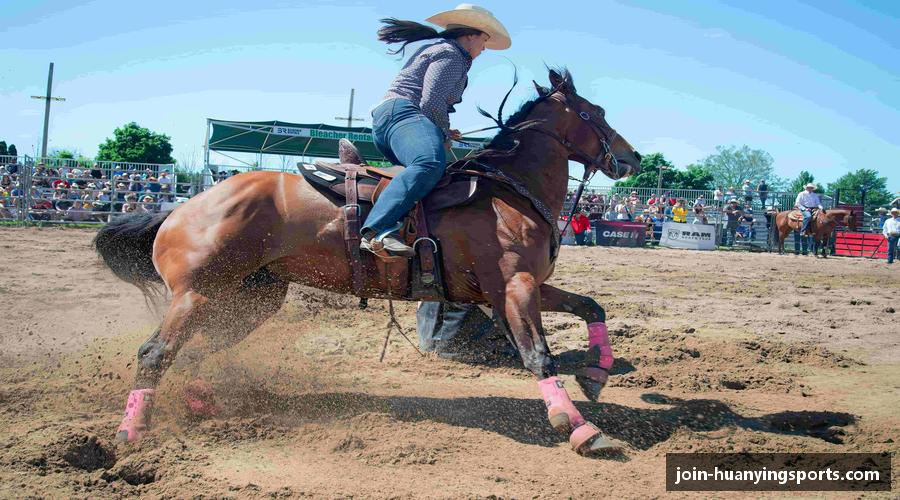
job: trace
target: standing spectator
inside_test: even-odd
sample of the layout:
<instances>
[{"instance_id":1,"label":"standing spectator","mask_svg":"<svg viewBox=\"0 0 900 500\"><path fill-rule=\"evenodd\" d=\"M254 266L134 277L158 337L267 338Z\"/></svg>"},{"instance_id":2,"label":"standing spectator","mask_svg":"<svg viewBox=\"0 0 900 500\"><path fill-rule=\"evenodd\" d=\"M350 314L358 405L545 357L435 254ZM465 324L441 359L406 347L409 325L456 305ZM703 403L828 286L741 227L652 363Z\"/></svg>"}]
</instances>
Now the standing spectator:
<instances>
[{"instance_id":1,"label":"standing spectator","mask_svg":"<svg viewBox=\"0 0 900 500\"><path fill-rule=\"evenodd\" d=\"M881 207L876 210L879 214L879 218L876 223L877 226L874 229L879 231L883 229L884 224L890 217L886 208Z\"/></svg>"},{"instance_id":2,"label":"standing spectator","mask_svg":"<svg viewBox=\"0 0 900 500\"><path fill-rule=\"evenodd\" d=\"M676 202L676 206L672 209L673 217L673 221L677 223L687 223L687 218L688 210L686 206L685 207L686 200L680 197Z\"/></svg>"},{"instance_id":3,"label":"standing spectator","mask_svg":"<svg viewBox=\"0 0 900 500\"><path fill-rule=\"evenodd\" d=\"M893 263L898 246L898 238L900 238L900 209L895 207L891 209L892 218L885 221L882 232L884 236L888 241L888 252L887 263L892 264Z\"/></svg>"},{"instance_id":4,"label":"standing spectator","mask_svg":"<svg viewBox=\"0 0 900 500\"><path fill-rule=\"evenodd\" d=\"M744 208L742 216L742 222L747 226L747 230L745 233L745 238L752 240L755 236L755 232L754 225L755 221L752 206L750 203L746 203Z\"/></svg>"},{"instance_id":5,"label":"standing spectator","mask_svg":"<svg viewBox=\"0 0 900 500\"><path fill-rule=\"evenodd\" d=\"M584 210L579 210L572 219L571 223L577 245L582 246L586 245L586 232L590 226L590 222Z\"/></svg>"},{"instance_id":6,"label":"standing spectator","mask_svg":"<svg viewBox=\"0 0 900 500\"><path fill-rule=\"evenodd\" d=\"M137 202L137 196L133 193L129 193L124 197L125 202L122 206L121 211L122 213L126 213L137 212L141 211L141 206Z\"/></svg>"},{"instance_id":7,"label":"standing spectator","mask_svg":"<svg viewBox=\"0 0 900 500\"><path fill-rule=\"evenodd\" d=\"M714 193L714 198L716 209L721 208L723 200L724 200L724 194L721 190L721 187L717 187Z\"/></svg>"},{"instance_id":8,"label":"standing spectator","mask_svg":"<svg viewBox=\"0 0 900 500\"><path fill-rule=\"evenodd\" d=\"M694 217L692 221L693 224L708 224L708 219L705 213L704 206L695 204L693 208L694 208Z\"/></svg>"},{"instance_id":9,"label":"standing spectator","mask_svg":"<svg viewBox=\"0 0 900 500\"><path fill-rule=\"evenodd\" d=\"M706 203L705 195L701 193L697 198L694 203L694 206L705 207Z\"/></svg>"},{"instance_id":10,"label":"standing spectator","mask_svg":"<svg viewBox=\"0 0 900 500\"><path fill-rule=\"evenodd\" d=\"M616 220L617 216L615 208L611 205L609 205L608 209L603 216L604 219L610 221Z\"/></svg>"},{"instance_id":11,"label":"standing spectator","mask_svg":"<svg viewBox=\"0 0 900 500\"><path fill-rule=\"evenodd\" d=\"M744 199L745 203L749 204L752 203L753 197L753 189L751 185L751 180L748 179L744 181L742 188L742 192Z\"/></svg>"},{"instance_id":12,"label":"standing spectator","mask_svg":"<svg viewBox=\"0 0 900 500\"><path fill-rule=\"evenodd\" d=\"M629 201L632 206L632 207L636 207L640 206L640 202L637 191L632 191L630 194Z\"/></svg>"},{"instance_id":13,"label":"standing spectator","mask_svg":"<svg viewBox=\"0 0 900 500\"><path fill-rule=\"evenodd\" d=\"M768 186L765 180L766 179L762 179L757 187L758 197L759 195L760 202L763 208L765 208L767 199L768 190Z\"/></svg>"},{"instance_id":14,"label":"standing spectator","mask_svg":"<svg viewBox=\"0 0 900 500\"><path fill-rule=\"evenodd\" d=\"M95 163L90 170L90 177L94 179L101 179L103 176L103 174L99 164Z\"/></svg>"},{"instance_id":15,"label":"standing spectator","mask_svg":"<svg viewBox=\"0 0 900 500\"><path fill-rule=\"evenodd\" d=\"M724 245L730 247L734 245L737 229L739 225L742 213L737 199L733 199L729 201L729 206L724 210L727 218L724 237L723 240Z\"/></svg>"},{"instance_id":16,"label":"standing spectator","mask_svg":"<svg viewBox=\"0 0 900 500\"><path fill-rule=\"evenodd\" d=\"M632 218L628 210L628 205L624 199L616 206L615 212L616 210L616 219L614 220L621 221L628 221Z\"/></svg>"},{"instance_id":17,"label":"standing spectator","mask_svg":"<svg viewBox=\"0 0 900 500\"><path fill-rule=\"evenodd\" d=\"M666 203L663 213L665 220L668 221L673 220L674 214L674 210L672 206L667 204Z\"/></svg>"}]
</instances>

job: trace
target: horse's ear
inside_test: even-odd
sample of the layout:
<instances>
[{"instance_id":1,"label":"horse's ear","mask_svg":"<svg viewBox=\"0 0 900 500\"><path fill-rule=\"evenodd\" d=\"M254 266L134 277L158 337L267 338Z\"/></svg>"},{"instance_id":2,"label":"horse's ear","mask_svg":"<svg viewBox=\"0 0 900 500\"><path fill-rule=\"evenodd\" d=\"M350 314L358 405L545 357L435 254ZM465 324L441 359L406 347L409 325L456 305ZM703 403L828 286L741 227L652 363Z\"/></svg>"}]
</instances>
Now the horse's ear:
<instances>
[{"instance_id":1,"label":"horse's ear","mask_svg":"<svg viewBox=\"0 0 900 500\"><path fill-rule=\"evenodd\" d=\"M570 94L572 89L572 85L567 76L562 76L556 71L551 69L549 72L549 78L552 88L561 92L565 94Z\"/></svg>"},{"instance_id":2,"label":"horse's ear","mask_svg":"<svg viewBox=\"0 0 900 500\"><path fill-rule=\"evenodd\" d=\"M542 86L535 81L533 79L533 83L537 92L539 96L544 97L548 95L550 90L546 88Z\"/></svg>"}]
</instances>

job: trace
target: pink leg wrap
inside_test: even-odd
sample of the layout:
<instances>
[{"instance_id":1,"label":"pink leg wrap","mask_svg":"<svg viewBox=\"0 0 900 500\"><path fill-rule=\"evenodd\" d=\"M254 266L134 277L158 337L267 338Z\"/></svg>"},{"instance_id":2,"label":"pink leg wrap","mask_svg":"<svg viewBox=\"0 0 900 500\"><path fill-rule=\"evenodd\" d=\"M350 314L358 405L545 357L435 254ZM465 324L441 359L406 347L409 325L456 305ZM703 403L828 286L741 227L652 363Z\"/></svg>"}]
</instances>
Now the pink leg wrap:
<instances>
[{"instance_id":1,"label":"pink leg wrap","mask_svg":"<svg viewBox=\"0 0 900 500\"><path fill-rule=\"evenodd\" d=\"M151 389L132 390L129 394L124 417L117 431L116 438L122 441L131 442L139 440L141 436L147 429L149 425L150 411L152 407L152 400L155 390Z\"/></svg>"},{"instance_id":2,"label":"pink leg wrap","mask_svg":"<svg viewBox=\"0 0 900 500\"><path fill-rule=\"evenodd\" d=\"M539 381L539 387L543 398L548 409L548 416L553 424L556 418L560 418L563 414L567 417L571 428L576 428L586 423L580 412L575 407L563 386L563 382L556 376Z\"/></svg>"},{"instance_id":3,"label":"pink leg wrap","mask_svg":"<svg viewBox=\"0 0 900 500\"><path fill-rule=\"evenodd\" d=\"M613 366L613 352L609 340L607 327L604 322L596 322L588 325L589 339L589 348L599 347L600 354L598 362L598 366L608 371Z\"/></svg>"}]
</instances>

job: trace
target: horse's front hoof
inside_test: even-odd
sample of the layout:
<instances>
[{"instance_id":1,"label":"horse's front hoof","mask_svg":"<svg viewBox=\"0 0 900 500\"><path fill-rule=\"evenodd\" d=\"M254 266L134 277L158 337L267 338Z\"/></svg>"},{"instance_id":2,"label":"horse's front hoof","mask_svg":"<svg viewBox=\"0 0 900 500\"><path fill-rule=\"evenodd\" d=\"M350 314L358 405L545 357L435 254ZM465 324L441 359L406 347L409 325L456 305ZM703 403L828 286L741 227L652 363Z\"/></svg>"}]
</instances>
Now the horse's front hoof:
<instances>
[{"instance_id":1,"label":"horse's front hoof","mask_svg":"<svg viewBox=\"0 0 900 500\"><path fill-rule=\"evenodd\" d=\"M597 367L588 367L577 370L575 375L576 381L584 394L591 402L597 402L601 392L607 383L609 374L607 370Z\"/></svg>"},{"instance_id":2,"label":"horse's front hoof","mask_svg":"<svg viewBox=\"0 0 900 500\"><path fill-rule=\"evenodd\" d=\"M623 448L623 445L615 440L607 437L593 424L588 422L574 430L571 435L569 441L573 450L582 455L588 455L619 450Z\"/></svg>"}]
</instances>

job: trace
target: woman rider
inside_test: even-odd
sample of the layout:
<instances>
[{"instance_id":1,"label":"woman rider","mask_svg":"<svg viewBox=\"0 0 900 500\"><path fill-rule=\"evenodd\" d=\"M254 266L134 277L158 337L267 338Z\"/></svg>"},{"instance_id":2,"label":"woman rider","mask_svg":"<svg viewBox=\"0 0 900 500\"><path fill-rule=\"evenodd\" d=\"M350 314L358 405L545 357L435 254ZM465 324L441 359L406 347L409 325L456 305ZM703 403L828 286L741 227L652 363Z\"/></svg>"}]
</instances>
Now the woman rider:
<instances>
[{"instance_id":1,"label":"woman rider","mask_svg":"<svg viewBox=\"0 0 900 500\"><path fill-rule=\"evenodd\" d=\"M501 50L511 46L510 37L503 25L487 10L471 4L461 4L453 10L442 12L426 20L445 29L440 31L416 22L393 19L381 20L386 25L377 32L379 40L389 43L403 43L393 54L402 53L409 43L424 40L438 40L419 49L411 56L391 85L382 101L373 110L373 136L376 147L393 163L405 165L405 170L396 176L380 196L367 218L362 231L361 249L373 251L372 241L381 242L385 250L394 255L409 257L416 255L414 249L403 242L395 233L404 217L418 201L428 194L443 175L446 165L446 151L450 140L460 138L460 131L450 128L448 115L461 100L467 81L467 74L472 62L485 48Z\"/></svg>"}]
</instances>

